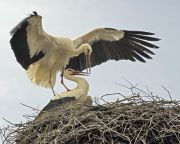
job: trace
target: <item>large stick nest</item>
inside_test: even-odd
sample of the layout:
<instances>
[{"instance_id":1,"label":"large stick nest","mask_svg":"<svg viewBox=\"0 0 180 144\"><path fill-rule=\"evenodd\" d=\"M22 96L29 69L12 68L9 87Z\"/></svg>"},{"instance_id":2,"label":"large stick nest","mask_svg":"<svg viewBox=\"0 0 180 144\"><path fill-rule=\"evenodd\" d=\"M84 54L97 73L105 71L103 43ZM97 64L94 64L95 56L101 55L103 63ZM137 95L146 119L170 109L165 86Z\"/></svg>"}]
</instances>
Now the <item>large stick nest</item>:
<instances>
[{"instance_id":1,"label":"large stick nest","mask_svg":"<svg viewBox=\"0 0 180 144\"><path fill-rule=\"evenodd\" d=\"M110 144L132 144L157 144L161 143L170 144L176 144L180 143L180 102L171 99L167 100L154 96L150 93L147 93L136 88L132 88L132 97L125 97L114 102L109 103L107 102L100 105L96 100L94 106L86 106L86 105L73 109L67 106L60 107L48 112L44 118L37 120L33 120L23 124L14 125L1 129L1 136L5 143L29 144L37 144L41 143L46 144L54 143L63 144L87 144L85 143L92 144ZM119 96L123 94L118 93Z\"/></svg>"}]
</instances>

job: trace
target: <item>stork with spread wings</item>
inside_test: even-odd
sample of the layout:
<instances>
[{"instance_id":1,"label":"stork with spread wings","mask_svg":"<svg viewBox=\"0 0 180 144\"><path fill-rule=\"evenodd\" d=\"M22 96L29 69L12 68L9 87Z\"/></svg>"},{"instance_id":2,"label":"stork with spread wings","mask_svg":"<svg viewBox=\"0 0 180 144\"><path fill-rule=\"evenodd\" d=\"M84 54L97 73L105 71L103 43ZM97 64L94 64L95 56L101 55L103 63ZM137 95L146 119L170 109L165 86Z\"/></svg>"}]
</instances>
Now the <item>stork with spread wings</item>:
<instances>
[{"instance_id":1,"label":"stork with spread wings","mask_svg":"<svg viewBox=\"0 0 180 144\"><path fill-rule=\"evenodd\" d=\"M64 84L63 79L63 73L66 68L70 68L76 70L82 71L91 67L101 64L109 60L127 60L134 61L138 60L142 62L145 62L144 58L151 59L151 55L154 55L154 53L151 49L159 47L151 43L151 41L157 41L160 39L152 37L153 33L141 31L135 31L119 30L111 28L98 28L74 40L69 38L59 37L55 37L48 34L43 30L42 25L42 17L35 12L20 22L16 27L12 29L11 33L12 37L10 41L11 46L17 60L21 65L27 72L29 79L34 83L41 86L46 87L50 87L55 95L53 88L55 84L57 74L60 70L62 76L61 83L68 89Z\"/></svg>"}]
</instances>

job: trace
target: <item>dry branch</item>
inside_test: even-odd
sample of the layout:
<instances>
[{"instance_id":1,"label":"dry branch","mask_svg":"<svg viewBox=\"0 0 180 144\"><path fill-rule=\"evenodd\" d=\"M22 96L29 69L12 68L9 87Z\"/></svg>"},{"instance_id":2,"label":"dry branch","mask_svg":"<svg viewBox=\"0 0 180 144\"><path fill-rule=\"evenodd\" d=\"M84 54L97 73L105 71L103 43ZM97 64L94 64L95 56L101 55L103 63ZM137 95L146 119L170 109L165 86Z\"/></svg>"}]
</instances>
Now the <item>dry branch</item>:
<instances>
[{"instance_id":1,"label":"dry branch","mask_svg":"<svg viewBox=\"0 0 180 144\"><path fill-rule=\"evenodd\" d=\"M47 112L46 116L42 119L33 121L19 125L14 125L1 129L1 136L5 143L29 144L30 143L37 144L41 143L46 144L52 143L65 144L94 144L141 144L157 144L161 143L168 144L176 144L180 143L180 102L172 99L166 100L157 96L153 96L151 92L146 92L135 87L131 87L132 97L126 97L119 93L115 93L124 98L111 103L107 103L100 105L100 102L96 99L94 106L84 106L73 109L69 107L59 107L51 111ZM106 96L111 94L107 94L98 100L101 100Z\"/></svg>"}]
</instances>

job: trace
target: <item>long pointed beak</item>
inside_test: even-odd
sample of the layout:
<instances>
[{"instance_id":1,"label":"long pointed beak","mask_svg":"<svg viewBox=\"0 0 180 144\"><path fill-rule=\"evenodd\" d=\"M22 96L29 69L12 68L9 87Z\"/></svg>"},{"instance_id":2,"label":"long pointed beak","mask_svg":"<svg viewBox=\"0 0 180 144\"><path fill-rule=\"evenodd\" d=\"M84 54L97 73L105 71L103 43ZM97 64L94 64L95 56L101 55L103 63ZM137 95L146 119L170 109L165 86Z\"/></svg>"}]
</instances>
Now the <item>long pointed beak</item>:
<instances>
[{"instance_id":1,"label":"long pointed beak","mask_svg":"<svg viewBox=\"0 0 180 144\"><path fill-rule=\"evenodd\" d=\"M91 55L89 54L85 56L86 66L87 70L86 68L86 73L90 74L91 72Z\"/></svg>"},{"instance_id":2,"label":"long pointed beak","mask_svg":"<svg viewBox=\"0 0 180 144\"><path fill-rule=\"evenodd\" d=\"M75 71L70 75L76 75L89 76L88 73L80 71Z\"/></svg>"},{"instance_id":3,"label":"long pointed beak","mask_svg":"<svg viewBox=\"0 0 180 144\"><path fill-rule=\"evenodd\" d=\"M89 73L91 73L91 55L89 53L88 58L88 63L89 69Z\"/></svg>"}]
</instances>

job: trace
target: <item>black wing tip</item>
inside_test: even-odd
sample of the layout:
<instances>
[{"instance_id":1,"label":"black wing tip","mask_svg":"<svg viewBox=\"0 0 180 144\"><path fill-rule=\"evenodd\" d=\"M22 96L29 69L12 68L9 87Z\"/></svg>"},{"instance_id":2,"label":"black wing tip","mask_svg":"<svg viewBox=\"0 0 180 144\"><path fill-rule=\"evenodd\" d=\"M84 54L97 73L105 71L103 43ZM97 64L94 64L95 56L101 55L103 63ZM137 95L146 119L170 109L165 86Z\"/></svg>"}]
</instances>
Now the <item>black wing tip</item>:
<instances>
[{"instance_id":1,"label":"black wing tip","mask_svg":"<svg viewBox=\"0 0 180 144\"><path fill-rule=\"evenodd\" d=\"M160 41L162 39L158 38L154 38L155 40L153 41Z\"/></svg>"},{"instance_id":2,"label":"black wing tip","mask_svg":"<svg viewBox=\"0 0 180 144\"><path fill-rule=\"evenodd\" d=\"M26 23L29 18L37 16L41 16L39 15L38 15L37 11L32 11L32 14L29 14L28 17L24 18L21 22L20 20L20 23L15 26L10 32L10 35L13 36L13 34L17 32L17 30L21 28L24 23Z\"/></svg>"},{"instance_id":3,"label":"black wing tip","mask_svg":"<svg viewBox=\"0 0 180 144\"><path fill-rule=\"evenodd\" d=\"M103 28L106 30L118 30L114 28L105 27L107 28Z\"/></svg>"},{"instance_id":4,"label":"black wing tip","mask_svg":"<svg viewBox=\"0 0 180 144\"><path fill-rule=\"evenodd\" d=\"M150 35L155 35L155 33L144 31L136 31L128 30L124 30L124 31L127 35L140 36L138 37L143 36L147 35L145 36L154 40L151 41L159 41L162 39L154 37L150 37Z\"/></svg>"},{"instance_id":5,"label":"black wing tip","mask_svg":"<svg viewBox=\"0 0 180 144\"><path fill-rule=\"evenodd\" d=\"M137 60L143 63L146 63L146 60L145 59L141 57L141 59L136 58ZM148 57L148 59L149 59L149 58Z\"/></svg>"},{"instance_id":6,"label":"black wing tip","mask_svg":"<svg viewBox=\"0 0 180 144\"><path fill-rule=\"evenodd\" d=\"M151 47L157 49L160 47L156 45L153 46L155 47Z\"/></svg>"},{"instance_id":7,"label":"black wing tip","mask_svg":"<svg viewBox=\"0 0 180 144\"><path fill-rule=\"evenodd\" d=\"M157 38L156 37L157 41L159 41L163 39Z\"/></svg>"},{"instance_id":8,"label":"black wing tip","mask_svg":"<svg viewBox=\"0 0 180 144\"><path fill-rule=\"evenodd\" d=\"M145 63L147 62L143 59L140 60L135 58L134 60L128 59L126 60L129 60L134 63L135 62L139 61L140 62ZM148 57L148 59L149 59L149 58ZM151 57L151 59L152 59L152 58Z\"/></svg>"},{"instance_id":9,"label":"black wing tip","mask_svg":"<svg viewBox=\"0 0 180 144\"><path fill-rule=\"evenodd\" d=\"M122 30L125 32L131 34L144 35L155 35L155 33L144 31L138 30L140 31L130 30Z\"/></svg>"},{"instance_id":10,"label":"black wing tip","mask_svg":"<svg viewBox=\"0 0 180 144\"><path fill-rule=\"evenodd\" d=\"M40 16L37 11L32 11L32 14L30 14L30 17L36 16Z\"/></svg>"},{"instance_id":11,"label":"black wing tip","mask_svg":"<svg viewBox=\"0 0 180 144\"><path fill-rule=\"evenodd\" d=\"M143 63L147 63L146 62L144 59L144 58L141 57L140 59L135 57L137 60Z\"/></svg>"},{"instance_id":12,"label":"black wing tip","mask_svg":"<svg viewBox=\"0 0 180 144\"><path fill-rule=\"evenodd\" d=\"M152 59L152 57L150 55L149 57L145 57L148 59Z\"/></svg>"},{"instance_id":13,"label":"black wing tip","mask_svg":"<svg viewBox=\"0 0 180 144\"><path fill-rule=\"evenodd\" d=\"M155 37L151 36L156 34L154 33L153 33L145 31L133 31L129 30L131 31L127 30L124 30L125 34L125 36L137 39L141 40L150 41L159 41L162 39ZM151 48L160 48L158 46L154 46Z\"/></svg>"},{"instance_id":14,"label":"black wing tip","mask_svg":"<svg viewBox=\"0 0 180 144\"><path fill-rule=\"evenodd\" d=\"M37 11L33 11L33 13L36 17L38 15Z\"/></svg>"}]
</instances>

